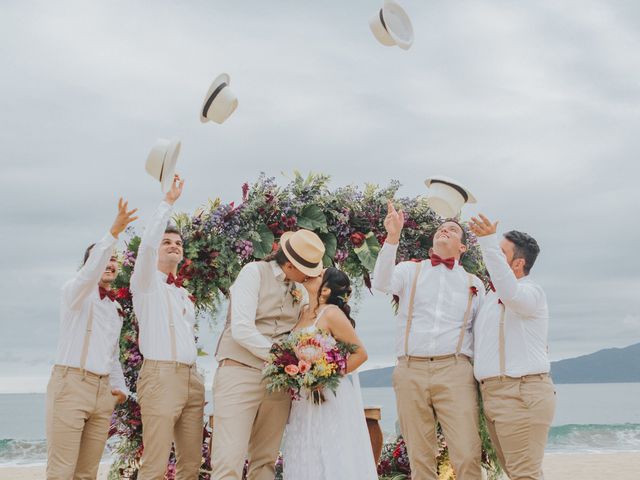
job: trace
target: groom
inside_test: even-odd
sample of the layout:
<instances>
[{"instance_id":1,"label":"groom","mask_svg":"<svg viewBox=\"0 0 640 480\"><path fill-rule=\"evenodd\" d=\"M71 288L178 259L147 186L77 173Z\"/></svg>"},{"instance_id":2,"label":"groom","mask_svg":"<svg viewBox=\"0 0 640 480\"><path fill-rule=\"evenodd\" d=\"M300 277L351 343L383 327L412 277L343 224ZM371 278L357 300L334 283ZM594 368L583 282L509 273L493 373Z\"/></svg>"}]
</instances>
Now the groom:
<instances>
[{"instance_id":1,"label":"groom","mask_svg":"<svg viewBox=\"0 0 640 480\"><path fill-rule=\"evenodd\" d=\"M440 423L447 443L452 464L458 480L481 480L481 451L476 384L471 363L472 347L471 329L484 295L484 286L478 278L466 272L460 264L460 257L466 250L466 233L456 221L446 221L438 227L433 240L433 249L429 260L417 263L401 262L396 265L396 256L404 219L402 211L397 212L389 200L388 211L384 223L388 236L378 256L374 270L373 287L377 290L399 296L398 326L396 344L398 362L393 374L393 385L396 393L401 430L407 445L413 479L419 480L437 480L437 454L436 423Z\"/></svg>"},{"instance_id":2,"label":"groom","mask_svg":"<svg viewBox=\"0 0 640 480\"><path fill-rule=\"evenodd\" d=\"M246 456L249 460L248 480L273 480L275 473L275 463L290 408L290 398L286 392L268 393L261 372L272 345L284 339L297 323L301 308L306 301L301 298L302 290L298 284L310 277L318 277L322 272L325 247L317 235L307 230L283 233L277 252L264 260L250 263L243 267L231 289L226 323L217 347L216 356L219 366L214 378L213 391L215 420L213 432L212 480L241 480Z\"/></svg>"}]
</instances>

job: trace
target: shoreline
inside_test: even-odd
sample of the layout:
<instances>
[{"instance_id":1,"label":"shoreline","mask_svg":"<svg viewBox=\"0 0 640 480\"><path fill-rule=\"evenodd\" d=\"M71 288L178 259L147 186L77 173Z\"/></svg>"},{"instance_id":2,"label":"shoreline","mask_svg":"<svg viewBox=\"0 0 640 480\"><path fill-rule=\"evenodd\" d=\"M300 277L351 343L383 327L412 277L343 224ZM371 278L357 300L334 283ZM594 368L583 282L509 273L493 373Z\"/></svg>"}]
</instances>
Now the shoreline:
<instances>
[{"instance_id":1,"label":"shoreline","mask_svg":"<svg viewBox=\"0 0 640 480\"><path fill-rule=\"evenodd\" d=\"M544 466L545 480L600 480L604 478L614 478L618 480L637 480L640 469L640 451L630 452L611 452L589 453L580 452L570 453L545 453ZM0 480L40 480L45 477L45 464L31 464L29 465L0 465ZM107 480L110 462L103 462L100 466L97 480Z\"/></svg>"}]
</instances>

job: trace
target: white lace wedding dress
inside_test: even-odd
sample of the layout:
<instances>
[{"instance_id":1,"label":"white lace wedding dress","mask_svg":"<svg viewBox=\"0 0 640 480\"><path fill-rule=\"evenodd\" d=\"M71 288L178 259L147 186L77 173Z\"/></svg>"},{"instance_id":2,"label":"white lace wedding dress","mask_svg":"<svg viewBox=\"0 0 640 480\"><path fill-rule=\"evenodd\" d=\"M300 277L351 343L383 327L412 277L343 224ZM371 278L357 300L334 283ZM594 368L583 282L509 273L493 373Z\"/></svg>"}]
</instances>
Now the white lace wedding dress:
<instances>
[{"instance_id":1,"label":"white lace wedding dress","mask_svg":"<svg viewBox=\"0 0 640 480\"><path fill-rule=\"evenodd\" d=\"M324 392L325 401L319 405L315 404L308 397L293 401L289 421L286 428L283 451L284 465L284 480L377 480L378 478L364 413L357 371L342 378L335 396L329 389ZM312 325L302 331L315 331L317 322L324 311L323 310Z\"/></svg>"}]
</instances>

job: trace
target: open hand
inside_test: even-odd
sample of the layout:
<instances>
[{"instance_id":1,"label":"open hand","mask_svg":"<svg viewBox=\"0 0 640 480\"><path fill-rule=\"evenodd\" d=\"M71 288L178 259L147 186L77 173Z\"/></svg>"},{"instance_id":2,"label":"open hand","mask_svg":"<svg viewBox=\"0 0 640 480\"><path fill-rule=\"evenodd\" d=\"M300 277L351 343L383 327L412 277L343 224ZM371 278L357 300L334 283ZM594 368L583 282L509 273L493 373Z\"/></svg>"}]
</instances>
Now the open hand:
<instances>
[{"instance_id":1,"label":"open hand","mask_svg":"<svg viewBox=\"0 0 640 480\"><path fill-rule=\"evenodd\" d=\"M387 204L388 212L384 220L384 226L387 232L386 243L395 244L399 243L400 236L404 223L404 214L402 210L398 211L397 212L392 202L389 198Z\"/></svg>"},{"instance_id":2,"label":"open hand","mask_svg":"<svg viewBox=\"0 0 640 480\"><path fill-rule=\"evenodd\" d=\"M126 394L120 390L118 389L111 389L111 394L116 397L117 397L117 404L121 404L125 402L127 398Z\"/></svg>"},{"instance_id":3,"label":"open hand","mask_svg":"<svg viewBox=\"0 0 640 480\"><path fill-rule=\"evenodd\" d=\"M492 223L487 217L480 213L479 215L480 219L472 216L471 221L469 224L470 229L476 236L481 237L490 235L496 233L498 222Z\"/></svg>"},{"instance_id":4,"label":"open hand","mask_svg":"<svg viewBox=\"0 0 640 480\"><path fill-rule=\"evenodd\" d=\"M138 218L137 216L133 217L132 215L137 211L137 208L127 212L128 202L120 198L118 204L118 213L115 219L110 231L114 238L118 238L119 234L123 232L127 226Z\"/></svg>"},{"instance_id":5,"label":"open hand","mask_svg":"<svg viewBox=\"0 0 640 480\"><path fill-rule=\"evenodd\" d=\"M167 192L165 197L165 201L171 205L173 205L177 199L181 196L182 190L183 190L184 182L178 174L175 174L171 187L171 189Z\"/></svg>"}]
</instances>

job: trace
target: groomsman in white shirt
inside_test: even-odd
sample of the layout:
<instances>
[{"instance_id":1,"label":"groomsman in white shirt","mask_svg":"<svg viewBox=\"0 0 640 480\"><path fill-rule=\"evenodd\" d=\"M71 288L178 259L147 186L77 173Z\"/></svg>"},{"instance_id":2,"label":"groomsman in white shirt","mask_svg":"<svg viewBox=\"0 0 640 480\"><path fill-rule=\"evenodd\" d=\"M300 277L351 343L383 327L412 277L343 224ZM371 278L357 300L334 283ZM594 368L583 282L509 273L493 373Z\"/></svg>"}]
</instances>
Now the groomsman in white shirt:
<instances>
[{"instance_id":1,"label":"groomsman in white shirt","mask_svg":"<svg viewBox=\"0 0 640 480\"><path fill-rule=\"evenodd\" d=\"M134 309L139 325L139 346L144 359L137 383L138 400L141 410L144 449L138 476L138 480L158 480L164 478L173 441L176 449L176 478L194 480L198 478L202 455L204 400L204 382L196 367L197 351L195 340L195 309L188 292L182 286L182 279L177 276L178 266L183 259L183 240L178 230L167 226L175 202L182 193L184 181L176 174L171 187L147 226L141 241L131 281Z\"/></svg>"},{"instance_id":2,"label":"groomsman in white shirt","mask_svg":"<svg viewBox=\"0 0 640 480\"><path fill-rule=\"evenodd\" d=\"M116 403L124 402L129 393L125 383L119 358L119 341L122 324L114 292L109 289L118 272L118 262L113 251L119 234L138 217L132 217L136 210L127 211L127 203L120 199L116 218L109 232L98 242L86 250L83 265L74 277L65 284L62 290L60 329L56 360L47 389L46 407L47 459L46 477L50 480L95 479L106 442L112 413Z\"/></svg>"},{"instance_id":3,"label":"groomsman in white shirt","mask_svg":"<svg viewBox=\"0 0 640 480\"><path fill-rule=\"evenodd\" d=\"M437 480L437 455L436 422L440 423L449 448L452 465L459 480L481 480L481 444L479 433L477 386L474 378L471 360L473 352L472 326L485 292L482 282L476 277L466 272L460 264L460 257L466 250L466 233L456 221L445 221L435 232L430 259L420 262L401 262L396 265L396 256L404 219L402 211L396 211L390 200L384 223L388 236L378 255L373 275L373 289L399 296L396 337L397 364L393 374L393 385L396 393L398 413L402 434L406 442L413 478L420 480Z\"/></svg>"},{"instance_id":4,"label":"groomsman in white shirt","mask_svg":"<svg viewBox=\"0 0 640 480\"><path fill-rule=\"evenodd\" d=\"M484 260L495 290L487 294L475 325L475 376L479 382L490 435L501 464L511 480L543 480L542 463L549 430L554 415L556 401L555 388L549 375L550 367L547 344L549 314L545 293L539 284L528 275L540 251L537 241L524 232L509 231L500 242L496 234L497 222L493 223L482 214L472 218L471 230L478 236Z\"/></svg>"}]
</instances>

